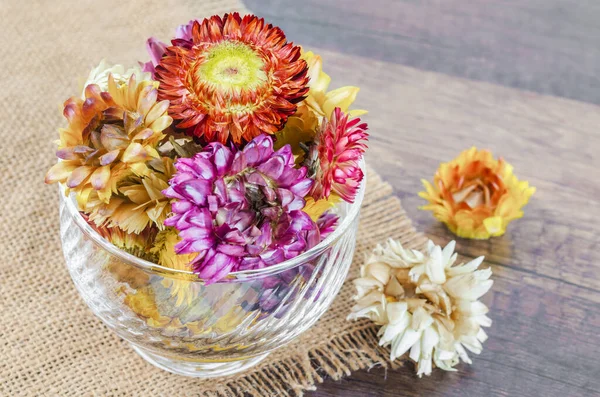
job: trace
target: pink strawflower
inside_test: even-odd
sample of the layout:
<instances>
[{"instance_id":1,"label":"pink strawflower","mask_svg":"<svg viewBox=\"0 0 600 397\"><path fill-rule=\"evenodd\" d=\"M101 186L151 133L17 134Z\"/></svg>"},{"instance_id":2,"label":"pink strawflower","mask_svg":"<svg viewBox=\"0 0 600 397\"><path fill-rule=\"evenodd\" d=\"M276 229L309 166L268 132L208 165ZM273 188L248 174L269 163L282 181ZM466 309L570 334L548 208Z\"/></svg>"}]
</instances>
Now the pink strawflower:
<instances>
[{"instance_id":1,"label":"pink strawflower","mask_svg":"<svg viewBox=\"0 0 600 397\"><path fill-rule=\"evenodd\" d=\"M294 169L294 159L289 144L274 152L272 139L265 135L260 135L245 146L243 150L227 147L219 143L211 143L192 158L181 158L174 163L177 171L170 182L170 187L163 192L167 197L176 199L172 204L173 216L165 220L165 225L177 228L182 241L175 246L178 253L198 253L192 264L198 275L209 283L220 280L233 271L257 269L276 264L299 255L321 238L318 227L303 210L305 203L304 198L312 188L312 180L306 177L307 168Z\"/></svg>"},{"instance_id":2,"label":"pink strawflower","mask_svg":"<svg viewBox=\"0 0 600 397\"><path fill-rule=\"evenodd\" d=\"M310 193L315 200L328 198L333 192L344 200L352 204L364 175L358 163L367 147L366 142L368 138L367 125L358 118L349 119L348 115L342 112L340 108L335 108L329 120L324 120L323 124L316 137L315 142L308 157L308 161L315 183Z\"/></svg>"},{"instance_id":3,"label":"pink strawflower","mask_svg":"<svg viewBox=\"0 0 600 397\"><path fill-rule=\"evenodd\" d=\"M153 37L149 37L146 43L146 47L151 59L149 62L141 63L142 71L151 73L153 80L155 77L155 69L165 52L168 45ZM175 39L173 41L191 41L191 30L193 25L196 20L190 20L187 24L179 25L176 29Z\"/></svg>"}]
</instances>

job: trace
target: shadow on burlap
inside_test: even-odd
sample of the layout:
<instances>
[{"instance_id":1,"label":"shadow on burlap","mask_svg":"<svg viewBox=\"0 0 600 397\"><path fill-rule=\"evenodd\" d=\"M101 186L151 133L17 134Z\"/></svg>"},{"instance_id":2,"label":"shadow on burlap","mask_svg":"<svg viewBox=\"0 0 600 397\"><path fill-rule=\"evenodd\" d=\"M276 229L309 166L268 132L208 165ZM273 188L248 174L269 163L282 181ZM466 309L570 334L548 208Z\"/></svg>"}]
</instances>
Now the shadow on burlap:
<instances>
[{"instance_id":1,"label":"shadow on burlap","mask_svg":"<svg viewBox=\"0 0 600 397\"><path fill-rule=\"evenodd\" d=\"M57 127L64 124L61 114L61 102L78 91L76 79L104 57L109 61L127 64L146 59L144 40L151 34L167 39L175 27L193 17L202 17L241 9L236 0L172 1L152 2L119 0L60 2L3 0L0 15L4 25L0 40L4 52L0 60L0 162L2 201L0 208L0 249L2 253L0 287L0 395L146 395L151 394L225 396L301 395L304 390L311 390L327 376L337 379L354 371L376 365L390 366L385 352L377 348L375 330L369 323L344 321L352 304L353 285L347 281L330 309L317 324L293 343L275 352L258 366L245 374L217 380L200 380L181 377L160 370L145 362L91 314L77 294L63 263L58 230L57 188L43 185L43 175L52 162ZM348 279L357 276L359 263L368 251L388 237L398 238L411 247L423 245L424 238L415 232L390 187L371 171L362 213L355 260Z\"/></svg>"}]
</instances>

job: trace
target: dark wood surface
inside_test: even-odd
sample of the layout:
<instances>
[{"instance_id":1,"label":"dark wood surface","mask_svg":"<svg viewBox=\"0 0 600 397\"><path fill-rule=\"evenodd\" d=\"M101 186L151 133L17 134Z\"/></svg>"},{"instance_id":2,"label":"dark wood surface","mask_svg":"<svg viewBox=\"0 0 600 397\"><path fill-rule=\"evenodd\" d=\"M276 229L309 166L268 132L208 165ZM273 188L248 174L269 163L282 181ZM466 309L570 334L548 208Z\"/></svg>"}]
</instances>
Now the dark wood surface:
<instances>
[{"instance_id":1,"label":"dark wood surface","mask_svg":"<svg viewBox=\"0 0 600 397\"><path fill-rule=\"evenodd\" d=\"M301 44L385 61L472 79L493 82L508 86L600 104L600 1L550 0L357 0L243 0L246 7L284 29L288 37Z\"/></svg>"},{"instance_id":2,"label":"dark wood surface","mask_svg":"<svg viewBox=\"0 0 600 397\"><path fill-rule=\"evenodd\" d=\"M436 370L431 377L418 379L411 364L393 372L378 368L357 372L341 381L328 380L308 396L600 396L600 173L600 111L599 60L600 2L533 1L417 2L381 0L371 2L347 1L306 2L246 0L246 7L280 25L296 41L319 50L336 85L358 84L362 89L357 106L371 110L367 117L372 133L368 162L392 185L417 228L441 244L455 238L429 214L416 208L424 203L417 195L421 178L430 179L440 162L449 160L471 145L488 148L514 165L516 174L538 188L522 219L511 224L505 236L485 241L458 240L458 251L469 258L484 255L494 272L494 288L483 300L490 306L493 324L482 354L475 357L473 366L460 365L457 374Z\"/></svg>"}]
</instances>

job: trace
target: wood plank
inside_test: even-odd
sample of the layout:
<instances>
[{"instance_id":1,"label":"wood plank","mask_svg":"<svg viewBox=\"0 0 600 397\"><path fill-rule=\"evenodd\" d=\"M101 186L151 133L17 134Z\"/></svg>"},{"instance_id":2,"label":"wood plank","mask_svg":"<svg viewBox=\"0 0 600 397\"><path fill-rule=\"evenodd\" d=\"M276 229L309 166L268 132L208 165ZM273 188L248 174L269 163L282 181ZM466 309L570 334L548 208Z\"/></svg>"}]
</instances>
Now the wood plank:
<instances>
[{"instance_id":1,"label":"wood plank","mask_svg":"<svg viewBox=\"0 0 600 397\"><path fill-rule=\"evenodd\" d=\"M380 174L394 186L407 211L418 227L428 233L446 239L454 238L430 214L416 209L425 202L416 195L421 189L420 178L431 179L439 163L450 160L463 150L473 145L488 148L514 165L516 174L539 189L525 210L525 218L510 225L506 237L484 241L458 241L460 251L473 257L488 252L490 261L518 267L531 272L598 290L598 279L600 275L600 251L596 250L600 233L600 159L596 154L600 144L600 135L595 133L595 126L600 124L600 113L597 106L458 79L392 64L325 53L326 70L335 77L335 85L354 84L362 87L356 106L371 110L367 118L372 136L367 158ZM351 61L353 68L346 67Z\"/></svg>"},{"instance_id":2,"label":"wood plank","mask_svg":"<svg viewBox=\"0 0 600 397\"><path fill-rule=\"evenodd\" d=\"M403 395L503 395L586 396L600 394L598 354L600 350L600 254L597 250L600 232L600 160L596 155L600 141L595 129L600 123L600 113L597 106L413 69L399 65L327 52L319 51L324 57L326 71L333 76L335 86L353 84L362 87L356 106L372 111L366 118L370 125L371 139L368 161L394 188L417 227L440 244L456 238L429 213L416 209L424 202L415 194L421 189L420 178L431 178L440 161L447 161L472 145L489 148L512 163L519 177L530 181L538 190L525 210L525 217L511 224L505 236L485 241L457 240L458 251L470 257L485 255L494 271L495 286L487 302L491 306L494 323L483 353L472 367L462 366L458 374L435 373L431 378L418 380L410 367L385 373L381 370L363 371L342 382L326 381L313 396Z\"/></svg>"},{"instance_id":3,"label":"wood plank","mask_svg":"<svg viewBox=\"0 0 600 397\"><path fill-rule=\"evenodd\" d=\"M531 1L479 0L466 1L456 0L393 1L387 0L342 0L326 1L308 0L300 3L290 0L243 0L247 7L283 28L287 35L295 41L307 45L447 74L596 103L600 103L600 23L600 2L575 2L567 0L535 0Z\"/></svg>"},{"instance_id":4,"label":"wood plank","mask_svg":"<svg viewBox=\"0 0 600 397\"><path fill-rule=\"evenodd\" d=\"M483 299L492 309L493 326L489 330L489 338L481 355L473 357L474 365L458 365L459 372L451 373L436 370L431 376L420 379L415 376L412 364L395 371L386 371L381 368L358 372L339 382L328 381L308 396L425 396L590 396L600 394L600 381L597 376L599 367L596 358L600 351L600 335L596 332L600 324L600 295L583 288L528 275L517 270L492 265L495 283L491 293Z\"/></svg>"}]
</instances>

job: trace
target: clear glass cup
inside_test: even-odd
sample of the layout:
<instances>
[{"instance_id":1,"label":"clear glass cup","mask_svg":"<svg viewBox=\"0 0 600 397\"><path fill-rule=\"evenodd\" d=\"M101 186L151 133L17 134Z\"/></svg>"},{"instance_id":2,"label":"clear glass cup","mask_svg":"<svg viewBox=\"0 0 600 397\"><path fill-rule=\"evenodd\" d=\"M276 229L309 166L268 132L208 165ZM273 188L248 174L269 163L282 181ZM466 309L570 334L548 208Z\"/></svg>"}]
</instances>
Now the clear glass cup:
<instances>
[{"instance_id":1,"label":"clear glass cup","mask_svg":"<svg viewBox=\"0 0 600 397\"><path fill-rule=\"evenodd\" d=\"M160 368L177 374L195 377L212 377L225 376L245 370L263 359L272 351L288 343L315 323L329 307L345 280L354 252L359 212L364 193L364 179L354 204L342 203L335 209L340 218L336 230L314 248L295 258L265 269L232 273L227 279L206 286L191 272L170 269L144 260L120 250L103 238L89 226L78 211L73 199L60 194L60 224L62 245L67 267L78 291L93 313L122 338L128 341L136 352L149 362Z\"/></svg>"}]
</instances>

